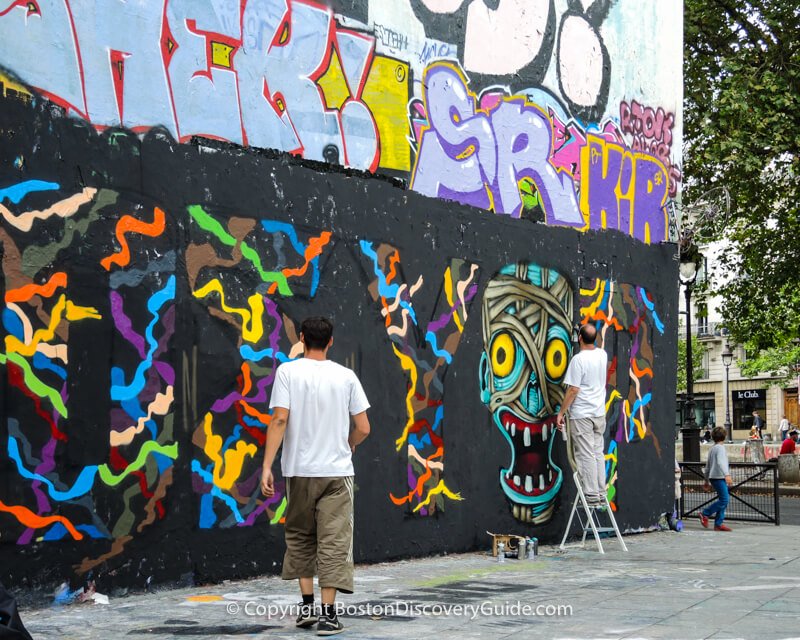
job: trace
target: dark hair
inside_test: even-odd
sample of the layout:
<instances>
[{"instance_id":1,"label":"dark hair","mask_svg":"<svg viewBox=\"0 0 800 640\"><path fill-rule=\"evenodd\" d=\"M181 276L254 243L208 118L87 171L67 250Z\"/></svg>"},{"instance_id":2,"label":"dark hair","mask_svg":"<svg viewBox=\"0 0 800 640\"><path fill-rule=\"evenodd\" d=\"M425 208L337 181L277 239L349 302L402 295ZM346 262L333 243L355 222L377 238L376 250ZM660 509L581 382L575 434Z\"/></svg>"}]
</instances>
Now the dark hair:
<instances>
[{"instance_id":1,"label":"dark hair","mask_svg":"<svg viewBox=\"0 0 800 640\"><path fill-rule=\"evenodd\" d=\"M328 345L331 339L333 332L333 325L329 319L319 316L307 317L302 323L300 330L303 337L303 341L307 349L314 350L324 350Z\"/></svg>"},{"instance_id":2,"label":"dark hair","mask_svg":"<svg viewBox=\"0 0 800 640\"><path fill-rule=\"evenodd\" d=\"M595 327L590 324L585 324L580 327L579 333L581 341L585 344L589 345L594 343L596 339L597 332Z\"/></svg>"},{"instance_id":3,"label":"dark hair","mask_svg":"<svg viewBox=\"0 0 800 640\"><path fill-rule=\"evenodd\" d=\"M727 432L725 428L721 426L716 426L712 431L712 438L714 442L721 442L725 440L727 435Z\"/></svg>"}]
</instances>

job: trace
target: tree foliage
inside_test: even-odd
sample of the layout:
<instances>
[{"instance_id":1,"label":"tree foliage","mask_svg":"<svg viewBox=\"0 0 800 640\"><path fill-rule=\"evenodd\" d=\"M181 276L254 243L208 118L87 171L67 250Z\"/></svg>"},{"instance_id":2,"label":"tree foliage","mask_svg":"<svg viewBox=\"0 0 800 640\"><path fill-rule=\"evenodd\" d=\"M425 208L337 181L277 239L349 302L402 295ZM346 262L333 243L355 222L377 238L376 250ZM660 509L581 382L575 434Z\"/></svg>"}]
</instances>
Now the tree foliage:
<instances>
[{"instance_id":1,"label":"tree foliage","mask_svg":"<svg viewBox=\"0 0 800 640\"><path fill-rule=\"evenodd\" d=\"M800 36L800 4L795 0L685 0L684 211L690 211L708 190L724 185L731 193L731 211L727 219L717 219L700 230L701 236L727 239L727 249L721 261L721 275L736 274L717 291L723 298L721 313L735 340L756 350L783 347L800 333Z\"/></svg>"},{"instance_id":2,"label":"tree foliage","mask_svg":"<svg viewBox=\"0 0 800 640\"><path fill-rule=\"evenodd\" d=\"M784 386L795 381L800 373L800 345L794 344L784 347L766 349L760 352L757 357L748 359L740 364L740 370L745 377L755 377L762 373L768 373L772 376L771 384Z\"/></svg>"}]
</instances>

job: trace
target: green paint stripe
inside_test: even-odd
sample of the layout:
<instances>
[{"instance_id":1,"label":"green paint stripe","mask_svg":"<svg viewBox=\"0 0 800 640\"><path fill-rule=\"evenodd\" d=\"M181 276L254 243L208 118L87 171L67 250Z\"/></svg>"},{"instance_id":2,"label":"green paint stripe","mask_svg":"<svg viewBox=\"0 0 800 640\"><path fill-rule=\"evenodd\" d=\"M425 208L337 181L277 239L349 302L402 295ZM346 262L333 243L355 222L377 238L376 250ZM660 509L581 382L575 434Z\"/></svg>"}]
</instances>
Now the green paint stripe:
<instances>
[{"instance_id":1,"label":"green paint stripe","mask_svg":"<svg viewBox=\"0 0 800 640\"><path fill-rule=\"evenodd\" d=\"M228 233L221 225L218 221L205 212L201 206L197 205L190 205L187 210L191 216L199 225L202 229L213 234L225 244L233 247L236 243L235 238Z\"/></svg>"},{"instance_id":2,"label":"green paint stripe","mask_svg":"<svg viewBox=\"0 0 800 640\"><path fill-rule=\"evenodd\" d=\"M62 417L68 417L68 412L60 393L56 390L43 383L33 372L27 360L19 354L11 353L2 358L1 363L5 363L6 359L20 367L23 371L23 378L26 386L34 393L40 397L49 399L53 406L59 413Z\"/></svg>"},{"instance_id":3,"label":"green paint stripe","mask_svg":"<svg viewBox=\"0 0 800 640\"><path fill-rule=\"evenodd\" d=\"M282 518L287 506L287 501L285 496L275 512L275 516L270 520L270 524L275 524L279 523L280 519Z\"/></svg>"},{"instance_id":4,"label":"green paint stripe","mask_svg":"<svg viewBox=\"0 0 800 640\"><path fill-rule=\"evenodd\" d=\"M135 460L128 465L119 475L115 475L105 464L98 467L99 474L103 482L110 486L116 486L126 477L131 473L141 468L146 463L148 455L152 452L158 452L174 460L178 455L178 443L166 446L161 445L156 442L151 440L144 443Z\"/></svg>"},{"instance_id":5,"label":"green paint stripe","mask_svg":"<svg viewBox=\"0 0 800 640\"><path fill-rule=\"evenodd\" d=\"M260 257L257 252L243 241L241 245L242 256L248 260L256 269L264 282L278 282L278 292L285 296L292 296L293 294L286 278L281 272L267 271L263 268ZM211 233L228 246L235 246L237 240L227 232L217 220L212 217L198 205L189 205L188 211L190 215L199 225L202 229Z\"/></svg>"}]
</instances>

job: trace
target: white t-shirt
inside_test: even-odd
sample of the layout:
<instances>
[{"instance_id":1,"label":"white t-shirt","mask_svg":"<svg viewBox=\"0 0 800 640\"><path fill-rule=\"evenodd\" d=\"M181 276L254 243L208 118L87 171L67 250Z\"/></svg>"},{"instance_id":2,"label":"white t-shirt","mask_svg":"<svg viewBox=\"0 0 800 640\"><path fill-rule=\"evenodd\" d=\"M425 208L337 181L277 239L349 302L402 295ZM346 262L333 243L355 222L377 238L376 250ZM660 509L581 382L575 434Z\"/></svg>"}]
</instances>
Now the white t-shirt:
<instances>
[{"instance_id":1,"label":"white t-shirt","mask_svg":"<svg viewBox=\"0 0 800 640\"><path fill-rule=\"evenodd\" d=\"M571 359L563 382L569 386L579 387L579 391L569 410L570 416L574 418L584 418L605 416L605 405L607 370L607 363L608 359L605 350L596 347L592 349L583 349Z\"/></svg>"},{"instance_id":2,"label":"white t-shirt","mask_svg":"<svg viewBox=\"0 0 800 640\"><path fill-rule=\"evenodd\" d=\"M303 358L279 365L271 394L269 408L281 407L289 410L289 417L284 439L281 460L283 477L342 477L354 475L351 451L348 441L350 425L350 416L363 412L370 406L359 380L353 371L330 360L321 361Z\"/></svg>"}]
</instances>

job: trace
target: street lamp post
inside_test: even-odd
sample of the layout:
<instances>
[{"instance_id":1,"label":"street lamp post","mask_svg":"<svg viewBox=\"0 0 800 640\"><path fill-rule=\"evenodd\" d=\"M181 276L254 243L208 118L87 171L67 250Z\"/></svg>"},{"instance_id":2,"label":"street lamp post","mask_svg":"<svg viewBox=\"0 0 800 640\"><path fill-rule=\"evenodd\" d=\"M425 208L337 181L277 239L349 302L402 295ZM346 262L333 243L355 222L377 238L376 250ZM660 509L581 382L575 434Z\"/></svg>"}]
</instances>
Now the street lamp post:
<instances>
[{"instance_id":1,"label":"street lamp post","mask_svg":"<svg viewBox=\"0 0 800 640\"><path fill-rule=\"evenodd\" d=\"M726 342L725 348L721 355L722 361L725 368L725 420L724 427L726 431L729 442L732 442L732 426L730 416L729 402L730 398L729 381L729 368L732 362L733 354L731 351L729 343Z\"/></svg>"},{"instance_id":2,"label":"street lamp post","mask_svg":"<svg viewBox=\"0 0 800 640\"><path fill-rule=\"evenodd\" d=\"M699 428L696 422L693 389L693 373L691 323L691 292L697 276L699 252L693 244L682 251L679 269L681 282L685 285L686 319L686 390L684 423L682 428L683 456L685 462L700 462L700 441Z\"/></svg>"}]
</instances>

